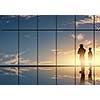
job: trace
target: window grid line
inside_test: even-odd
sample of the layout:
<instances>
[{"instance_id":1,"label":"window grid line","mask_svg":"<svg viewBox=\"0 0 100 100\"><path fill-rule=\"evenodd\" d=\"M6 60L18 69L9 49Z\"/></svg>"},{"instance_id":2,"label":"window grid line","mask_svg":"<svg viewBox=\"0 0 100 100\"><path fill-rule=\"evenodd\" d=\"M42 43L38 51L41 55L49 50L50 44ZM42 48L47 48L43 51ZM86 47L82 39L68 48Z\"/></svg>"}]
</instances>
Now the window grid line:
<instances>
[{"instance_id":1,"label":"window grid line","mask_svg":"<svg viewBox=\"0 0 100 100\"><path fill-rule=\"evenodd\" d=\"M87 29L83 28L85 29L57 29L57 31L76 31L74 30L79 31L95 31L93 30L97 31L100 31L100 30L96 29ZM9 29L5 30L7 29L3 30L5 29L1 30L0 31L19 31L17 30L22 31L37 31L37 29L33 30L35 29L16 29L18 30L13 29ZM56 29L38 29L38 31L56 31ZM93 25L93 27L94 27L94 26Z\"/></svg>"},{"instance_id":2,"label":"window grid line","mask_svg":"<svg viewBox=\"0 0 100 100\"><path fill-rule=\"evenodd\" d=\"M94 53L93 51L94 58L94 61L93 70L94 82L93 80L94 83L93 84L95 85L95 15L93 15L93 30L94 28L93 35L93 47L94 51L93 49Z\"/></svg>"},{"instance_id":3,"label":"window grid line","mask_svg":"<svg viewBox=\"0 0 100 100\"><path fill-rule=\"evenodd\" d=\"M19 24L20 24L19 21L19 14L18 17L18 86L20 83L20 66L19 68L20 62L20 37Z\"/></svg>"},{"instance_id":4,"label":"window grid line","mask_svg":"<svg viewBox=\"0 0 100 100\"><path fill-rule=\"evenodd\" d=\"M0 67L37 67L37 65L0 65ZM57 65L58 69L60 67L67 67L65 68L70 67L74 67L75 65L61 65ZM38 67L56 67L56 65L38 65ZM80 67L80 65L76 65L76 66L76 67ZM99 65L95 67L100 67L100 65ZM88 67L88 65L84 66L87 67Z\"/></svg>"},{"instance_id":5,"label":"window grid line","mask_svg":"<svg viewBox=\"0 0 100 100\"><path fill-rule=\"evenodd\" d=\"M57 84L57 79L58 81L57 74L57 50L58 48L57 43L58 45L57 40L57 14L56 16L56 31L55 36L55 40L56 52L56 56L55 54L56 58L56 74L55 72L56 76L56 86Z\"/></svg>"},{"instance_id":6,"label":"window grid line","mask_svg":"<svg viewBox=\"0 0 100 100\"><path fill-rule=\"evenodd\" d=\"M75 53L74 51L74 56L75 62L74 60L75 66L74 71L75 83L76 86L76 16L75 14L74 21L75 30L74 33L75 37L74 40L74 49Z\"/></svg>"},{"instance_id":7,"label":"window grid line","mask_svg":"<svg viewBox=\"0 0 100 100\"><path fill-rule=\"evenodd\" d=\"M39 53L38 55L39 51L38 48L39 50L39 44L38 37L39 39L38 28L38 15L37 17L37 86L39 84L38 71L39 71L38 66L39 68Z\"/></svg>"}]
</instances>

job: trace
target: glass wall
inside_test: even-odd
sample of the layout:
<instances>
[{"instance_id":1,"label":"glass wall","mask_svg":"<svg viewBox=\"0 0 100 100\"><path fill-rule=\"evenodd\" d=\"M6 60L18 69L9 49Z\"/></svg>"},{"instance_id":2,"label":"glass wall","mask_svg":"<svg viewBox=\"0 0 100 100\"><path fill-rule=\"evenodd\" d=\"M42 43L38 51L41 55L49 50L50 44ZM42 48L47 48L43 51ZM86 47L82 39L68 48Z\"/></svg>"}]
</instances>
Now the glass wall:
<instances>
[{"instance_id":1,"label":"glass wall","mask_svg":"<svg viewBox=\"0 0 100 100\"><path fill-rule=\"evenodd\" d=\"M100 68L99 59L99 55L100 57L99 51L100 31L99 27L100 21L100 16L84 15L76 15L78 16L72 15L38 15L40 16L34 15L6 15L2 16L1 14L0 19L0 76L1 74L0 80L0 84L8 84L33 85L37 85L35 84L43 85L47 84L48 85L58 85L56 84L63 85L84 84L100 84L99 79L99 66ZM84 61L84 66L85 72L84 83L82 80L81 68L80 55L78 54L78 50L81 43L86 51L84 55L85 60ZM90 73L90 66L88 52L89 52L89 48L91 48L92 55L91 66L92 68L91 81L89 77Z\"/></svg>"}]
</instances>

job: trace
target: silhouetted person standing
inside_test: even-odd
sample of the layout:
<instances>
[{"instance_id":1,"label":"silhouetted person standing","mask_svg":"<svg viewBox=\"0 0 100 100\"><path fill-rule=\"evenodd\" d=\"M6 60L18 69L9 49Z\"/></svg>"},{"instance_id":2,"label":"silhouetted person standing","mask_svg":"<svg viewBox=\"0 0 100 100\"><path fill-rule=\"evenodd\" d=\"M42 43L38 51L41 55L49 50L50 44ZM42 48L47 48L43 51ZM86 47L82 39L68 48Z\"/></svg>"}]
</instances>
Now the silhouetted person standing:
<instances>
[{"instance_id":1,"label":"silhouetted person standing","mask_svg":"<svg viewBox=\"0 0 100 100\"><path fill-rule=\"evenodd\" d=\"M91 49L93 48L89 48L88 56L89 68L89 72L88 76L89 80L92 80L92 59L93 55Z\"/></svg>"},{"instance_id":2,"label":"silhouetted person standing","mask_svg":"<svg viewBox=\"0 0 100 100\"><path fill-rule=\"evenodd\" d=\"M82 70L78 73L81 73L81 82L85 80L85 76L84 69L85 63L84 65L85 61L85 54L86 50L83 48L83 44L80 44L80 48L78 49L78 53L80 57L81 69Z\"/></svg>"}]
</instances>

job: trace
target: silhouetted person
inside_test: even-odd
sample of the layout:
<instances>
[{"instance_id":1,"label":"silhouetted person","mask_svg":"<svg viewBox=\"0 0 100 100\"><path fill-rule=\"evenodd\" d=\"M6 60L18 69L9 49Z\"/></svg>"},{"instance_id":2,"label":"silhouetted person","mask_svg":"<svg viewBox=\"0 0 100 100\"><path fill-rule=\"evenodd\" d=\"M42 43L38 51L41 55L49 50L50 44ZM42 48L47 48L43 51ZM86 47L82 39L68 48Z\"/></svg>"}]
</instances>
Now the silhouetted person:
<instances>
[{"instance_id":1,"label":"silhouetted person","mask_svg":"<svg viewBox=\"0 0 100 100\"><path fill-rule=\"evenodd\" d=\"M85 63L84 65L85 61L85 54L86 50L83 48L83 44L80 44L80 48L79 48L77 53L79 54L80 58L81 67L81 71L78 73L81 73L81 81L84 81L85 79L84 67Z\"/></svg>"},{"instance_id":2,"label":"silhouetted person","mask_svg":"<svg viewBox=\"0 0 100 100\"><path fill-rule=\"evenodd\" d=\"M89 80L92 80L92 59L93 55L91 49L93 48L89 48L88 56L89 68L89 72L88 76Z\"/></svg>"}]
</instances>

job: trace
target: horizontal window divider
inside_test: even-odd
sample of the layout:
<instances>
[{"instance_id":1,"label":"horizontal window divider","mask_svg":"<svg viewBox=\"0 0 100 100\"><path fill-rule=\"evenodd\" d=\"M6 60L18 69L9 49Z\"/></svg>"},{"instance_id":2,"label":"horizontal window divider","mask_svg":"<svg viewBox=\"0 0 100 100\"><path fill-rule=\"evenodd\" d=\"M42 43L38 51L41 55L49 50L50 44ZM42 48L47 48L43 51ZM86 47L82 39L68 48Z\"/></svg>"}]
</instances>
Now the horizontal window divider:
<instances>
[{"instance_id":1,"label":"horizontal window divider","mask_svg":"<svg viewBox=\"0 0 100 100\"><path fill-rule=\"evenodd\" d=\"M0 31L100 31L100 30L96 29L1 29Z\"/></svg>"},{"instance_id":2,"label":"horizontal window divider","mask_svg":"<svg viewBox=\"0 0 100 100\"><path fill-rule=\"evenodd\" d=\"M65 68L70 67L82 67L79 65L0 65L0 67L57 67L55 66L60 67L67 67ZM99 67L100 67L100 65L94 65L92 66ZM85 67L89 67L87 64Z\"/></svg>"}]
</instances>

